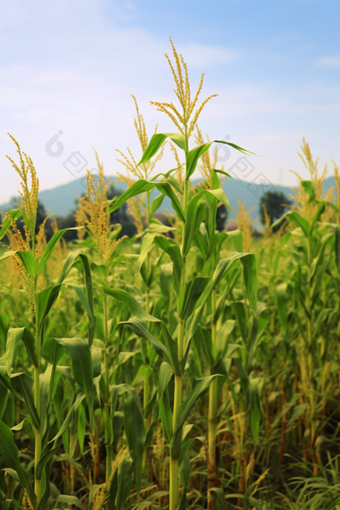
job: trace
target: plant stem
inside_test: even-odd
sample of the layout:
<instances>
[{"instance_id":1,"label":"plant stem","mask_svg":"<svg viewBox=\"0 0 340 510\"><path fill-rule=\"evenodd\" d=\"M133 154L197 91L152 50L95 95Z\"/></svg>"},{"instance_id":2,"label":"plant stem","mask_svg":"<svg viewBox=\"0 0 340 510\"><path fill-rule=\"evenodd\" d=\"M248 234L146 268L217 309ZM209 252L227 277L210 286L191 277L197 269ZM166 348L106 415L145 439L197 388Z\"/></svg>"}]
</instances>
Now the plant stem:
<instances>
[{"instance_id":1,"label":"plant stem","mask_svg":"<svg viewBox=\"0 0 340 510\"><path fill-rule=\"evenodd\" d=\"M148 372L144 376L143 404L143 408L144 414L150 399L150 378ZM143 466L145 474L146 472L147 480L149 477L149 460L148 449L146 446L144 449L143 462ZM151 193L149 190L147 193L147 227L149 227L152 218L151 215L150 201ZM150 313L150 291L149 282L146 285L146 309L147 313ZM148 252L146 260L147 268L147 272L148 278L150 275L150 256ZM148 434L149 426L149 418L145 414L144 419L145 430ZM146 352L147 348L144 340L141 341L144 343L145 355L146 359Z\"/></svg>"},{"instance_id":2,"label":"plant stem","mask_svg":"<svg viewBox=\"0 0 340 510\"><path fill-rule=\"evenodd\" d=\"M215 486L217 470L216 459L216 446L217 424L218 400L218 389L217 380L216 378L211 381L209 392L209 402L208 425L208 509L213 508L213 492L212 490ZM214 321L214 318L216 310L216 291L213 289L211 298L212 316L212 324L211 329L212 341L212 345L216 347L216 325Z\"/></svg>"},{"instance_id":3,"label":"plant stem","mask_svg":"<svg viewBox=\"0 0 340 510\"><path fill-rule=\"evenodd\" d=\"M41 354L40 356L41 346L41 338L39 329L38 324L38 319L36 314L35 318L36 326L36 349L37 367L34 368L34 403L37 413L39 419L40 421L40 379L39 381L40 372ZM37 500L37 504L39 504L41 497L41 480L37 480L37 466L40 460L41 456L41 430L35 429L35 447L34 470L35 476L34 489ZM35 296L37 296L37 283L35 280ZM36 298L36 311L38 304Z\"/></svg>"},{"instance_id":4,"label":"plant stem","mask_svg":"<svg viewBox=\"0 0 340 510\"><path fill-rule=\"evenodd\" d=\"M110 434L108 428L108 423L111 419L110 387L109 364L109 358L107 350L109 345L108 330L108 320L107 299L106 294L104 294L103 311L104 334L105 348L104 356L105 372L105 380L106 392L108 400L105 405L105 424L104 428L106 451L106 483L108 483L110 479L112 468L112 447L110 443Z\"/></svg>"},{"instance_id":5,"label":"plant stem","mask_svg":"<svg viewBox=\"0 0 340 510\"><path fill-rule=\"evenodd\" d=\"M176 510L179 498L179 484L178 459L173 459L171 454L170 461L170 499L169 510ZM182 403L182 376L175 376L174 402L173 413L173 432L176 429L179 410ZM178 346L178 360L181 361L184 355L183 349L184 345L184 340L185 326L184 321L180 319L178 326L178 338L177 342ZM180 287L180 292L184 290L186 283L186 255L183 254L184 239L185 231L185 222L182 222L182 269ZM184 187L184 194L183 207L185 221L187 216L189 188L189 182L187 178L185 178ZM188 138L186 132L186 147L185 152L187 155L188 149Z\"/></svg>"}]
</instances>

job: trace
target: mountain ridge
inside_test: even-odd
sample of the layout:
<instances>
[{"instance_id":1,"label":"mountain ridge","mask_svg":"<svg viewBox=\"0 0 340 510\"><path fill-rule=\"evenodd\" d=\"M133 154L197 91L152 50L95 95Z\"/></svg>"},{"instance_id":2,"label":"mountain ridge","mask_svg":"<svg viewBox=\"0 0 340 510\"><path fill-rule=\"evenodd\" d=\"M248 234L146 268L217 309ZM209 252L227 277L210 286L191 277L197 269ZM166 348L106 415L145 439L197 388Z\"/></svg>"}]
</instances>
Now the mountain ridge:
<instances>
[{"instance_id":1,"label":"mountain ridge","mask_svg":"<svg viewBox=\"0 0 340 510\"><path fill-rule=\"evenodd\" d=\"M252 210L250 214L251 219L257 223L259 214L258 209L260 198L263 192L270 189L283 192L288 197L297 188L278 185L272 185L264 175L260 174L257 179L260 184L236 179L227 179L223 185L223 189L228 198L231 206L234 211L238 211L238 200L245 202L247 211ZM86 192L86 178L83 177L53 188L39 192L39 200L44 206L48 214L54 214L57 216L66 216L72 212L76 205L76 198ZM171 203L169 197L165 198L159 212L163 212L172 211ZM324 191L327 191L331 185L335 186L334 177L330 176L325 180ZM118 191L123 192L126 188L126 183L112 181ZM0 210L3 212L13 207L13 201L0 206ZM236 218L234 214L230 210L228 213L228 219ZM151 194L153 199L157 196L159 192L155 191ZM201 181L193 179L192 184L196 185Z\"/></svg>"}]
</instances>

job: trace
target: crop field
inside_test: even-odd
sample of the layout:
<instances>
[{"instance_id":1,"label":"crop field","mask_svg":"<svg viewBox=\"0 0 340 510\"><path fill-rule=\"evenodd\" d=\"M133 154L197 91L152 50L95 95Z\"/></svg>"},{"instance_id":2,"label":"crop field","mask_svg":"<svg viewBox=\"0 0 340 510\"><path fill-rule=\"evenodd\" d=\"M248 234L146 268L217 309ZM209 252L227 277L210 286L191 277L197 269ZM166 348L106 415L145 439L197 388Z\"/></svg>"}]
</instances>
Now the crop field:
<instances>
[{"instance_id":1,"label":"crop field","mask_svg":"<svg viewBox=\"0 0 340 510\"><path fill-rule=\"evenodd\" d=\"M257 156L233 142L209 141L196 126L201 112L213 96L201 100L203 76L196 92L191 90L186 63L173 46L171 58L167 56L175 86L177 107L172 103L152 102L160 113L159 127L164 113L174 122L174 133L147 132L136 101L135 125L141 148L140 154L118 153L122 169L119 178L127 183L127 190L118 197L108 198L109 184L98 154L99 179L87 172L87 194L79 200L76 212L76 241L65 242L65 230L52 220L53 235L46 239L45 222L38 226L39 171L14 138L11 162L21 190L21 202L2 216L0 255L0 508L4 510L86 509L91 510L198 509L327 510L340 508L340 175L334 162L335 188L323 193L324 172L320 172L307 143L303 140L301 156L309 172L309 181L298 178L295 196L283 216L274 223L266 209L263 237L253 239L251 218L241 203L235 231L217 230L216 219L219 207L231 208L221 185L230 179L227 168L218 168L213 143L226 143L232 149L253 158ZM138 232L134 237L121 236L121 225L110 223L110 216L127 202ZM172 150L175 164L167 173L158 170L165 143ZM156 215L165 197L170 199L173 211L165 224ZM194 186L192 180L200 171L201 183Z\"/></svg>"}]
</instances>

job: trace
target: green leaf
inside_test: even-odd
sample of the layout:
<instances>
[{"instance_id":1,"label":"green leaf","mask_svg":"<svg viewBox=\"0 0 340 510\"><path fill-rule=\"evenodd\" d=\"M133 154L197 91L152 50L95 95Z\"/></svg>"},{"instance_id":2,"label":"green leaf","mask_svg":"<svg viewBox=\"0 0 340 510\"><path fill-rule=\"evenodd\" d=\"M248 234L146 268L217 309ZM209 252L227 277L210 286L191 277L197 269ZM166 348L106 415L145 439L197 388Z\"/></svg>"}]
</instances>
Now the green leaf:
<instances>
[{"instance_id":1,"label":"green leaf","mask_svg":"<svg viewBox=\"0 0 340 510\"><path fill-rule=\"evenodd\" d=\"M72 287L76 292L88 316L89 322L89 344L92 345L93 340L94 336L95 326L95 317L93 313L93 307L91 307L87 297L81 287L76 285L72 285Z\"/></svg>"},{"instance_id":2,"label":"green leaf","mask_svg":"<svg viewBox=\"0 0 340 510\"><path fill-rule=\"evenodd\" d=\"M301 181L301 183L302 186L308 194L309 195L309 199L308 202L311 203L314 199L315 201L315 185L312 181L307 180Z\"/></svg>"},{"instance_id":3,"label":"green leaf","mask_svg":"<svg viewBox=\"0 0 340 510\"><path fill-rule=\"evenodd\" d=\"M159 236L154 237L154 244L160 248L169 255L172 261L173 265L173 269L174 287L177 294L178 295L180 287L181 276L182 272L182 258L179 246L178 246L167 238Z\"/></svg>"},{"instance_id":4,"label":"green leaf","mask_svg":"<svg viewBox=\"0 0 340 510\"><path fill-rule=\"evenodd\" d=\"M13 209L5 213L10 217L5 217L4 221L3 222L2 227L0 231L0 240L2 240L6 234L12 223L12 221L14 221L22 216L22 211L19 209Z\"/></svg>"},{"instance_id":5,"label":"green leaf","mask_svg":"<svg viewBox=\"0 0 340 510\"><path fill-rule=\"evenodd\" d=\"M31 482L31 477L27 471L22 467L18 457L18 449L14 441L12 432L8 426L4 423L0 421L0 448L3 459L6 466L16 471L21 483L26 490L29 498L33 507L35 508L36 504L35 496L33 490Z\"/></svg>"},{"instance_id":6,"label":"green leaf","mask_svg":"<svg viewBox=\"0 0 340 510\"><path fill-rule=\"evenodd\" d=\"M171 367L168 363L164 362L162 362L159 371L158 393L159 398L163 397L163 395L174 373Z\"/></svg>"},{"instance_id":7,"label":"green leaf","mask_svg":"<svg viewBox=\"0 0 340 510\"><path fill-rule=\"evenodd\" d=\"M234 310L241 333L242 338L246 343L248 336L248 321L246 308L244 302L240 301L234 301L232 305Z\"/></svg>"},{"instance_id":8,"label":"green leaf","mask_svg":"<svg viewBox=\"0 0 340 510\"><path fill-rule=\"evenodd\" d=\"M15 431L19 431L24 430L33 442L34 440L34 430L32 424L32 422L30 418L26 417L17 425L13 427L11 427L11 430L15 432Z\"/></svg>"},{"instance_id":9,"label":"green leaf","mask_svg":"<svg viewBox=\"0 0 340 510\"><path fill-rule=\"evenodd\" d=\"M286 214L286 216L289 220L292 223L301 228L306 237L309 237L311 232L311 227L308 221L304 218L298 213L294 211Z\"/></svg>"},{"instance_id":10,"label":"green leaf","mask_svg":"<svg viewBox=\"0 0 340 510\"><path fill-rule=\"evenodd\" d=\"M143 179L141 179L128 188L123 194L118 197L114 198L108 208L108 213L112 213L124 204L128 200L133 197L151 190L155 188L155 183L150 182Z\"/></svg>"},{"instance_id":11,"label":"green leaf","mask_svg":"<svg viewBox=\"0 0 340 510\"><path fill-rule=\"evenodd\" d=\"M253 155L255 154L231 142L222 141L218 140L214 140L214 141L198 146L188 152L187 156L186 165L186 179L189 179L195 171L197 164L198 160L206 151L210 149L211 145L214 143L218 143L225 144L233 148L242 153L247 155L251 154Z\"/></svg>"},{"instance_id":12,"label":"green leaf","mask_svg":"<svg viewBox=\"0 0 340 510\"><path fill-rule=\"evenodd\" d=\"M181 205L178 199L169 183L156 183L156 188L162 193L169 197L171 201L173 208L175 211L179 219L184 222L185 220L184 213Z\"/></svg>"},{"instance_id":13,"label":"green leaf","mask_svg":"<svg viewBox=\"0 0 340 510\"><path fill-rule=\"evenodd\" d=\"M246 255L240 259L242 263L244 272L244 279L247 293L250 305L254 313L256 313L257 307L257 280L256 259L254 254L248 253L250 254L243 254Z\"/></svg>"},{"instance_id":14,"label":"green leaf","mask_svg":"<svg viewBox=\"0 0 340 510\"><path fill-rule=\"evenodd\" d=\"M53 305L57 299L59 295L61 284L56 284L58 285L53 285L47 288L40 292L36 295L37 311L36 309L37 315L37 320L39 329L40 329L44 321L48 315Z\"/></svg>"},{"instance_id":15,"label":"green leaf","mask_svg":"<svg viewBox=\"0 0 340 510\"><path fill-rule=\"evenodd\" d=\"M164 357L164 354L170 364L170 355L168 350L165 345L155 338L148 330L145 326L143 322L138 319L132 316L128 321L123 321L118 324L121 325L128 326L136 335L149 341L154 347L156 351L160 356Z\"/></svg>"},{"instance_id":16,"label":"green leaf","mask_svg":"<svg viewBox=\"0 0 340 510\"><path fill-rule=\"evenodd\" d=\"M94 390L92 374L93 373L92 358L90 347L87 341L79 337L73 338L55 338L54 340L64 347L67 351L72 361L72 373L74 378L86 396L89 409L91 423L92 423Z\"/></svg>"},{"instance_id":17,"label":"green leaf","mask_svg":"<svg viewBox=\"0 0 340 510\"><path fill-rule=\"evenodd\" d=\"M179 316L182 320L186 320L192 313L196 303L199 298L207 285L209 278L204 276L199 276L194 278L187 283L185 288L181 292L179 296L178 303L178 312Z\"/></svg>"},{"instance_id":18,"label":"green leaf","mask_svg":"<svg viewBox=\"0 0 340 510\"><path fill-rule=\"evenodd\" d=\"M146 434L143 415L139 399L137 394L135 388L127 384L111 385L112 400L114 401L117 394L127 393L127 397L124 406L124 422L125 432L128 442L130 455L133 461L135 478L138 493L140 491L141 483L142 470L144 449Z\"/></svg>"},{"instance_id":19,"label":"green leaf","mask_svg":"<svg viewBox=\"0 0 340 510\"><path fill-rule=\"evenodd\" d=\"M147 232L143 237L139 256L138 260L137 271L141 271L141 269L148 255L152 249L154 240L157 233L151 233Z\"/></svg>"},{"instance_id":20,"label":"green leaf","mask_svg":"<svg viewBox=\"0 0 340 510\"><path fill-rule=\"evenodd\" d=\"M83 455L86 430L86 419L85 410L82 404L80 404L77 411L77 434L80 453L80 455Z\"/></svg>"},{"instance_id":21,"label":"green leaf","mask_svg":"<svg viewBox=\"0 0 340 510\"><path fill-rule=\"evenodd\" d=\"M164 200L165 196L164 194L159 195L159 196L152 200L151 205L151 217L152 217L162 204Z\"/></svg>"},{"instance_id":22,"label":"green leaf","mask_svg":"<svg viewBox=\"0 0 340 510\"><path fill-rule=\"evenodd\" d=\"M173 435L173 428L172 424L173 420L173 416L170 407L165 401L163 396L159 397L158 401L159 409L159 415L161 419L162 427L165 439L169 443L171 442Z\"/></svg>"},{"instance_id":23,"label":"green leaf","mask_svg":"<svg viewBox=\"0 0 340 510\"><path fill-rule=\"evenodd\" d=\"M205 208L204 191L201 191L190 200L187 211L187 220L184 227L184 238L182 252L183 256L187 255L189 251L194 237L200 226L202 222L205 218Z\"/></svg>"},{"instance_id":24,"label":"green leaf","mask_svg":"<svg viewBox=\"0 0 340 510\"><path fill-rule=\"evenodd\" d=\"M130 454L132 458L134 470L136 487L139 493L141 486L144 448L146 435L144 420L139 400L138 399L137 394L134 395L130 395L126 398L124 406L124 421L125 433L128 441Z\"/></svg>"},{"instance_id":25,"label":"green leaf","mask_svg":"<svg viewBox=\"0 0 340 510\"><path fill-rule=\"evenodd\" d=\"M218 202L222 202L230 211L234 212L222 188L217 188L219 189L209 190L204 190L204 192L206 195L214 197Z\"/></svg>"},{"instance_id":26,"label":"green leaf","mask_svg":"<svg viewBox=\"0 0 340 510\"><path fill-rule=\"evenodd\" d=\"M320 219L325 210L326 206L326 202L324 201L318 203L318 207L316 212L312 219L312 225L310 233L311 234L316 224Z\"/></svg>"},{"instance_id":27,"label":"green leaf","mask_svg":"<svg viewBox=\"0 0 340 510\"><path fill-rule=\"evenodd\" d=\"M40 418L41 430L42 436L45 432L46 417L48 417L48 410L50 401L51 391L51 385L50 385L53 372L53 368L52 365L48 365L44 373L41 373L39 377L40 395Z\"/></svg>"},{"instance_id":28,"label":"green leaf","mask_svg":"<svg viewBox=\"0 0 340 510\"><path fill-rule=\"evenodd\" d=\"M53 339L51 338L47 338L44 343L41 352L41 356L46 359L49 363L57 365L64 353L64 349L63 346L58 343Z\"/></svg>"},{"instance_id":29,"label":"green leaf","mask_svg":"<svg viewBox=\"0 0 340 510\"><path fill-rule=\"evenodd\" d=\"M309 404L300 404L295 407L291 416L288 423L290 424L294 421L298 419L309 407Z\"/></svg>"},{"instance_id":30,"label":"green leaf","mask_svg":"<svg viewBox=\"0 0 340 510\"><path fill-rule=\"evenodd\" d=\"M287 312L288 292L288 284L284 282L276 286L276 293L277 309L278 317L285 335L288 339L288 316Z\"/></svg>"},{"instance_id":31,"label":"green leaf","mask_svg":"<svg viewBox=\"0 0 340 510\"><path fill-rule=\"evenodd\" d=\"M215 288L223 276L229 272L237 260L247 258L253 258L254 254L234 252L227 257L220 260L216 269L208 284L198 300L194 311L187 321L187 326L185 335L184 350L185 352L190 340L194 334L198 325L203 312L204 307L211 293ZM247 266L247 274L248 295L254 302L254 281L253 266Z\"/></svg>"},{"instance_id":32,"label":"green leaf","mask_svg":"<svg viewBox=\"0 0 340 510\"><path fill-rule=\"evenodd\" d=\"M120 289L116 289L108 287L105 285L103 285L103 291L116 299L121 302L125 303L128 307L131 314L137 317L142 320L150 322L160 322L160 320L152 316L145 311L139 304L132 295L125 291Z\"/></svg>"},{"instance_id":33,"label":"green leaf","mask_svg":"<svg viewBox=\"0 0 340 510\"><path fill-rule=\"evenodd\" d=\"M335 238L335 253L336 265L339 276L340 276L340 230L339 226L337 226L334 228Z\"/></svg>"},{"instance_id":34,"label":"green leaf","mask_svg":"<svg viewBox=\"0 0 340 510\"><path fill-rule=\"evenodd\" d=\"M171 441L171 447L172 459L175 460L179 459L181 447L182 433L182 428L193 406L196 402L208 389L210 385L212 380L217 377L223 377L219 374L215 374L197 380L195 385L193 389L185 401L181 406L178 414L177 421L173 437Z\"/></svg>"},{"instance_id":35,"label":"green leaf","mask_svg":"<svg viewBox=\"0 0 340 510\"><path fill-rule=\"evenodd\" d=\"M12 384L15 389L22 397L25 403L33 425L36 430L40 430L41 425L39 417L36 408L34 404L33 387L33 379L26 374L19 374L12 377Z\"/></svg>"},{"instance_id":36,"label":"green leaf","mask_svg":"<svg viewBox=\"0 0 340 510\"><path fill-rule=\"evenodd\" d=\"M87 300L88 304L89 312L88 311L89 319L89 345L91 346L93 342L95 330L95 324L94 303L94 299L93 286L89 260L87 256L81 253L78 256L81 261L83 269Z\"/></svg>"},{"instance_id":37,"label":"green leaf","mask_svg":"<svg viewBox=\"0 0 340 510\"><path fill-rule=\"evenodd\" d=\"M50 442L54 442L61 436L62 436L67 429L69 425L70 424L75 412L85 397L84 393L78 392L75 397L74 402L71 407L63 423L58 432Z\"/></svg>"},{"instance_id":38,"label":"green leaf","mask_svg":"<svg viewBox=\"0 0 340 510\"><path fill-rule=\"evenodd\" d=\"M116 364L116 368L121 365L127 362L131 357L135 356L136 353L134 352L120 352L118 356Z\"/></svg>"},{"instance_id":39,"label":"green leaf","mask_svg":"<svg viewBox=\"0 0 340 510\"><path fill-rule=\"evenodd\" d=\"M130 456L125 456L119 464L117 476L117 488L116 503L115 510L122 510L131 490L132 480L132 464ZM111 497L109 501L112 501Z\"/></svg>"},{"instance_id":40,"label":"green leaf","mask_svg":"<svg viewBox=\"0 0 340 510\"><path fill-rule=\"evenodd\" d=\"M165 324L162 321L161 326L162 336L164 344L166 347L169 354L170 362L172 368L174 372L177 376L181 375L181 371L180 366L178 359L178 347L177 342L173 339L168 330Z\"/></svg>"},{"instance_id":41,"label":"green leaf","mask_svg":"<svg viewBox=\"0 0 340 510\"><path fill-rule=\"evenodd\" d=\"M75 496L63 495L59 495L56 500L58 502L62 503L66 503L69 505L74 505L81 510L86 510L85 508L79 499Z\"/></svg>"},{"instance_id":42,"label":"green leaf","mask_svg":"<svg viewBox=\"0 0 340 510\"><path fill-rule=\"evenodd\" d=\"M194 336L195 342L199 350L200 359L204 357L207 363L210 370L213 368L215 359L215 349L212 343L211 335L211 331L205 328L198 326ZM219 334L218 337L219 339Z\"/></svg>"},{"instance_id":43,"label":"green leaf","mask_svg":"<svg viewBox=\"0 0 340 510\"><path fill-rule=\"evenodd\" d=\"M42 455L37 465L37 469L36 476L38 480L42 480L41 479L43 475L43 471L46 464L50 459L52 459L57 450L57 448L55 447L50 449Z\"/></svg>"},{"instance_id":44,"label":"green leaf","mask_svg":"<svg viewBox=\"0 0 340 510\"><path fill-rule=\"evenodd\" d=\"M73 252L69 253L62 265L56 284L57 285L62 284L65 279L68 273L72 267L76 260L79 254L79 252L75 251L71 251Z\"/></svg>"},{"instance_id":45,"label":"green leaf","mask_svg":"<svg viewBox=\"0 0 340 510\"><path fill-rule=\"evenodd\" d=\"M2 420L3 415L5 411L8 399L8 390L7 386L3 384L1 380L0 381L0 420Z\"/></svg>"},{"instance_id":46,"label":"green leaf","mask_svg":"<svg viewBox=\"0 0 340 510\"><path fill-rule=\"evenodd\" d=\"M217 353L216 352L217 357L217 359L220 355L222 359L225 357L228 349L229 341L229 337L232 332L234 329L236 321L234 320L228 320L224 323L223 323L217 334L217 343L216 347ZM237 348L239 347L238 345Z\"/></svg>"},{"instance_id":47,"label":"green leaf","mask_svg":"<svg viewBox=\"0 0 340 510\"><path fill-rule=\"evenodd\" d=\"M17 251L16 254L20 259L25 268L34 280L35 279L38 273L38 266L35 258L32 252L30 251Z\"/></svg>"},{"instance_id":48,"label":"green leaf","mask_svg":"<svg viewBox=\"0 0 340 510\"><path fill-rule=\"evenodd\" d=\"M27 328L10 328L7 333L6 354L6 362L7 372L10 376L14 366L17 350L17 346L20 340L23 340L28 354L34 366L34 367L38 367L37 359L35 352L35 342L34 338Z\"/></svg>"},{"instance_id":49,"label":"green leaf","mask_svg":"<svg viewBox=\"0 0 340 510\"><path fill-rule=\"evenodd\" d=\"M40 274L43 270L48 260L57 246L58 242L62 236L67 230L68 229L63 229L54 233L52 237L45 247L44 252L40 259L39 258L38 266L38 270L37 274Z\"/></svg>"},{"instance_id":50,"label":"green leaf","mask_svg":"<svg viewBox=\"0 0 340 510\"><path fill-rule=\"evenodd\" d=\"M16 254L16 251L7 250L0 258L0 261L5 260L8 258L9 258Z\"/></svg>"},{"instance_id":51,"label":"green leaf","mask_svg":"<svg viewBox=\"0 0 340 510\"><path fill-rule=\"evenodd\" d=\"M254 378L250 380L250 384L249 388L250 396L249 394L250 416L250 423L253 436L254 445L256 445L258 438L260 427L261 416L261 412L259 392L259 382L260 378Z\"/></svg>"},{"instance_id":52,"label":"green leaf","mask_svg":"<svg viewBox=\"0 0 340 510\"><path fill-rule=\"evenodd\" d=\"M231 238L232 240L236 251L241 252L243 252L243 237L241 231L238 229L236 229L236 230L228 232L228 238Z\"/></svg>"},{"instance_id":53,"label":"green leaf","mask_svg":"<svg viewBox=\"0 0 340 510\"><path fill-rule=\"evenodd\" d=\"M158 151L163 144L166 138L170 138L175 144L183 150L185 150L185 138L183 134L177 133L157 133L152 136L150 141L138 165L138 166L150 160Z\"/></svg>"}]
</instances>

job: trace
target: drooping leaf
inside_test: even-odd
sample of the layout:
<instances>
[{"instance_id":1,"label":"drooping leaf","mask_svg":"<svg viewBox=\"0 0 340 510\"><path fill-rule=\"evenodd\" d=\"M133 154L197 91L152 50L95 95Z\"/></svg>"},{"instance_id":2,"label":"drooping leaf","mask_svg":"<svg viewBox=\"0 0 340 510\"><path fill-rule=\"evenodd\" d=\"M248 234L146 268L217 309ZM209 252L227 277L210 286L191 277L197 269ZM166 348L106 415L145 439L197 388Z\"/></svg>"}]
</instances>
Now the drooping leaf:
<instances>
[{"instance_id":1,"label":"drooping leaf","mask_svg":"<svg viewBox=\"0 0 340 510\"><path fill-rule=\"evenodd\" d=\"M185 139L183 134L177 133L157 133L152 136L148 145L141 159L138 164L138 166L148 161L156 154L163 144L167 137L168 138L175 143L175 144L183 150L185 150Z\"/></svg>"},{"instance_id":2,"label":"drooping leaf","mask_svg":"<svg viewBox=\"0 0 340 510\"><path fill-rule=\"evenodd\" d=\"M141 179L128 188L123 194L118 197L114 198L108 208L108 213L111 213L115 211L120 207L128 200L133 197L151 190L155 188L155 183L154 183Z\"/></svg>"},{"instance_id":3,"label":"drooping leaf","mask_svg":"<svg viewBox=\"0 0 340 510\"><path fill-rule=\"evenodd\" d=\"M178 217L181 221L185 221L184 213L181 205L177 197L169 183L165 183L161 182L163 183L156 183L156 188L162 193L169 197L171 201L172 205L172 206Z\"/></svg>"},{"instance_id":4,"label":"drooping leaf","mask_svg":"<svg viewBox=\"0 0 340 510\"><path fill-rule=\"evenodd\" d=\"M50 442L54 442L61 436L62 436L67 429L69 425L70 424L75 412L85 397L86 396L82 392L78 392L75 397L74 401L67 415L58 432Z\"/></svg>"},{"instance_id":5,"label":"drooping leaf","mask_svg":"<svg viewBox=\"0 0 340 510\"><path fill-rule=\"evenodd\" d=\"M36 313L37 311L37 320L39 329L41 328L53 305L56 301L59 295L61 284L56 284L58 285L53 285L49 287L40 292L36 296L37 308Z\"/></svg>"},{"instance_id":6,"label":"drooping leaf","mask_svg":"<svg viewBox=\"0 0 340 510\"><path fill-rule=\"evenodd\" d=\"M38 265L38 274L40 274L43 270L48 260L52 254L56 247L59 241L62 236L67 230L68 229L63 229L54 233L52 237L47 244L41 257L39 260Z\"/></svg>"},{"instance_id":7,"label":"drooping leaf","mask_svg":"<svg viewBox=\"0 0 340 510\"><path fill-rule=\"evenodd\" d=\"M21 483L26 490L29 498L34 509L36 505L35 496L33 490L31 477L29 473L23 468L19 460L18 455L18 449L16 445L14 440L13 435L9 427L4 423L0 420L0 450L6 466L16 471Z\"/></svg>"},{"instance_id":8,"label":"drooping leaf","mask_svg":"<svg viewBox=\"0 0 340 510\"><path fill-rule=\"evenodd\" d=\"M81 510L86 510L84 506L79 499L75 496L63 495L59 495L56 500L58 502L62 503L66 503L69 505L73 505L80 509Z\"/></svg>"},{"instance_id":9,"label":"drooping leaf","mask_svg":"<svg viewBox=\"0 0 340 510\"><path fill-rule=\"evenodd\" d=\"M20 259L25 268L32 278L35 279L38 273L38 266L35 258L32 252L30 251L17 251L16 254Z\"/></svg>"},{"instance_id":10,"label":"drooping leaf","mask_svg":"<svg viewBox=\"0 0 340 510\"><path fill-rule=\"evenodd\" d=\"M172 261L173 265L173 269L174 285L176 293L178 294L180 286L181 277L182 269L182 258L179 247L168 239L164 237L156 236L154 239L154 244L156 245L168 254Z\"/></svg>"},{"instance_id":11,"label":"drooping leaf","mask_svg":"<svg viewBox=\"0 0 340 510\"><path fill-rule=\"evenodd\" d=\"M151 213L150 211L151 217L152 217L161 206L164 200L165 196L164 194L159 195L159 196L152 200L151 205Z\"/></svg>"},{"instance_id":12,"label":"drooping leaf","mask_svg":"<svg viewBox=\"0 0 340 510\"><path fill-rule=\"evenodd\" d=\"M301 228L306 237L310 236L311 227L308 221L304 218L298 213L294 211L286 214L286 216L292 223Z\"/></svg>"},{"instance_id":13,"label":"drooping leaf","mask_svg":"<svg viewBox=\"0 0 340 510\"><path fill-rule=\"evenodd\" d=\"M149 341L154 347L157 353L161 356L165 355L170 364L170 355L166 346L154 337L148 330L145 326L143 322L138 319L132 316L128 321L123 321L118 324L124 325L129 327L136 335Z\"/></svg>"},{"instance_id":14,"label":"drooping leaf","mask_svg":"<svg viewBox=\"0 0 340 510\"><path fill-rule=\"evenodd\" d=\"M247 155L251 154L253 155L255 154L233 143L219 140L214 140L214 141L198 146L188 152L187 156L186 165L186 179L188 179L192 176L196 169L197 163L199 159L206 151L210 149L211 145L214 143L219 143L227 145L233 148L242 153Z\"/></svg>"}]
</instances>

